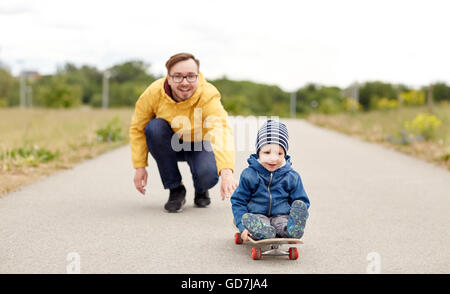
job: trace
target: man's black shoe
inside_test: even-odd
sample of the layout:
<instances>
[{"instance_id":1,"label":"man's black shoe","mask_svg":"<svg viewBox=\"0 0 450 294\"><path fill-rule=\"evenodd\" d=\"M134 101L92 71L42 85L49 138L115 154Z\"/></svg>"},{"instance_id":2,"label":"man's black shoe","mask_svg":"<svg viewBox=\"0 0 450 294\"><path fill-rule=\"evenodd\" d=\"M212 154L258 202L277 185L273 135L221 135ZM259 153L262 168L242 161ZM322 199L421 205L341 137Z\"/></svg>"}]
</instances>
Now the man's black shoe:
<instances>
[{"instance_id":1,"label":"man's black shoe","mask_svg":"<svg viewBox=\"0 0 450 294\"><path fill-rule=\"evenodd\" d=\"M195 205L199 207L204 207L208 206L211 202L208 191L207 191L203 193L199 193L195 192L195 196L194 201Z\"/></svg>"},{"instance_id":2,"label":"man's black shoe","mask_svg":"<svg viewBox=\"0 0 450 294\"><path fill-rule=\"evenodd\" d=\"M175 189L171 189L170 192L169 198L167 202L164 207L168 212L181 212L186 201L185 198L186 194L186 190L184 186L185 185L181 185Z\"/></svg>"}]
</instances>

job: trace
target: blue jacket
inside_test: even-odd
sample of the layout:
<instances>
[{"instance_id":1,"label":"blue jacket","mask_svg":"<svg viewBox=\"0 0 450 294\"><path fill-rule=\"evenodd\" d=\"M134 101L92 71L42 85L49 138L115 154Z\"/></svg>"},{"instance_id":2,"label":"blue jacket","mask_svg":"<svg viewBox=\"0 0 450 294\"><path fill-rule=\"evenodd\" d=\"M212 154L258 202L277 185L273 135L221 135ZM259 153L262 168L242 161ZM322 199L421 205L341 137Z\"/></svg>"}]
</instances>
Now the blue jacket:
<instances>
[{"instance_id":1,"label":"blue jacket","mask_svg":"<svg viewBox=\"0 0 450 294\"><path fill-rule=\"evenodd\" d=\"M310 204L309 199L304 189L300 175L291 168L290 156L286 155L286 164L275 171L271 172L264 168L259 162L256 154L252 154L248 160L249 166L241 173L239 185L234 192L231 198L232 207L235 223L240 232L245 229L241 222L242 216L246 213L262 214L267 216L282 215L288 215L290 212L290 208L293 201L298 200L302 200L309 209Z\"/></svg>"}]
</instances>

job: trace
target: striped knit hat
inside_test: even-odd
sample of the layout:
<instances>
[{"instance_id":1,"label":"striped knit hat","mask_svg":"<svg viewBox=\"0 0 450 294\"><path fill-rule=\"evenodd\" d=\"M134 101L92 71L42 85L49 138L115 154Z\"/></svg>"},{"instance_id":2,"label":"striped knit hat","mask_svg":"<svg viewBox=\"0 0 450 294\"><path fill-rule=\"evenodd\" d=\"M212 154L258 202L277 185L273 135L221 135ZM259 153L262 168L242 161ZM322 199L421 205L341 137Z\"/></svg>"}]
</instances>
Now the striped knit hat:
<instances>
[{"instance_id":1,"label":"striped knit hat","mask_svg":"<svg viewBox=\"0 0 450 294\"><path fill-rule=\"evenodd\" d=\"M289 138L288 135L288 131L286 127L283 123L272 120L268 120L259 130L257 135L256 142L256 154L258 154L260 149L267 144L277 144L281 146L284 150L287 155L288 148L288 142Z\"/></svg>"}]
</instances>

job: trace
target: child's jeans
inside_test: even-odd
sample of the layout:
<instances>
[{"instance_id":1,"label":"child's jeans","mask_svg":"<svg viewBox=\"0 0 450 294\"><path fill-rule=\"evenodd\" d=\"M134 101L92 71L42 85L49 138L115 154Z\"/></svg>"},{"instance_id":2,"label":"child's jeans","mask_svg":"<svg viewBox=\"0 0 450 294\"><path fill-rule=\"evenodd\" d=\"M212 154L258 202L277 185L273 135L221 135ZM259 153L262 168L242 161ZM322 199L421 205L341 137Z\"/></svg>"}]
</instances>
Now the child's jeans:
<instances>
[{"instance_id":1,"label":"child's jeans","mask_svg":"<svg viewBox=\"0 0 450 294\"><path fill-rule=\"evenodd\" d=\"M287 230L287 224L289 217L289 215L277 215L270 217L260 214L254 214L259 217L264 224L273 226L275 228L277 237L282 238L289 238L289 236Z\"/></svg>"}]
</instances>

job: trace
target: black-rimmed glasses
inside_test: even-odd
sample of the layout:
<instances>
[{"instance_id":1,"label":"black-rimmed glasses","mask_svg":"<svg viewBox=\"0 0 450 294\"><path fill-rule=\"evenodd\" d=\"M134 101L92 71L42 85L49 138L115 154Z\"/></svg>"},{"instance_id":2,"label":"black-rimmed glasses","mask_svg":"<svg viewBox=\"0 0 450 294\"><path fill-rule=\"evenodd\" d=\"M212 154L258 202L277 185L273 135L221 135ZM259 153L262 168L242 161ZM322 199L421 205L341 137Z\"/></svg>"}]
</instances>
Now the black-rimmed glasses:
<instances>
[{"instance_id":1,"label":"black-rimmed glasses","mask_svg":"<svg viewBox=\"0 0 450 294\"><path fill-rule=\"evenodd\" d=\"M170 75L170 76L174 82L179 83L180 83L186 78L187 81L191 83L195 82L197 80L198 76L197 74L189 74L184 76L182 75Z\"/></svg>"}]
</instances>

